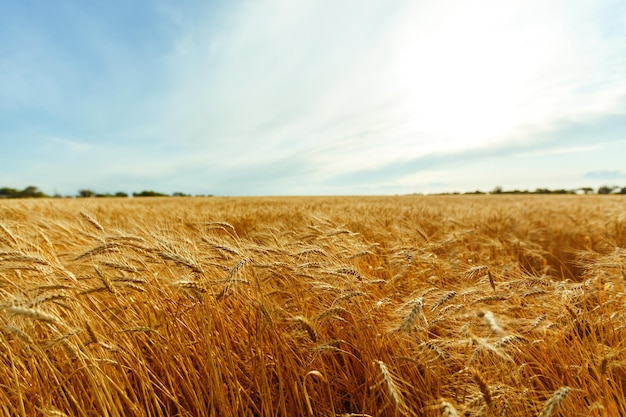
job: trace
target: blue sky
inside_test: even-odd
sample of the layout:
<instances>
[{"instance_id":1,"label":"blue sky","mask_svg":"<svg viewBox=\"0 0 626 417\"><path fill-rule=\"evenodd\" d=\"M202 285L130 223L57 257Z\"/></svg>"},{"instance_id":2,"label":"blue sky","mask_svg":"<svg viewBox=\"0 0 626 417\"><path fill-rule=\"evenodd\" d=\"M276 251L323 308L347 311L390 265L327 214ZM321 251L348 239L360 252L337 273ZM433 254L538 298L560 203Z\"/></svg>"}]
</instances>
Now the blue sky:
<instances>
[{"instance_id":1,"label":"blue sky","mask_svg":"<svg viewBox=\"0 0 626 417\"><path fill-rule=\"evenodd\" d=\"M583 186L626 185L626 3L622 0L530 1L309 0L189 1L0 1L0 185L18 188L34 185L49 193L73 194L85 187L101 192L153 190L199 194L240 195L391 194L504 189L571 188Z\"/></svg>"}]
</instances>

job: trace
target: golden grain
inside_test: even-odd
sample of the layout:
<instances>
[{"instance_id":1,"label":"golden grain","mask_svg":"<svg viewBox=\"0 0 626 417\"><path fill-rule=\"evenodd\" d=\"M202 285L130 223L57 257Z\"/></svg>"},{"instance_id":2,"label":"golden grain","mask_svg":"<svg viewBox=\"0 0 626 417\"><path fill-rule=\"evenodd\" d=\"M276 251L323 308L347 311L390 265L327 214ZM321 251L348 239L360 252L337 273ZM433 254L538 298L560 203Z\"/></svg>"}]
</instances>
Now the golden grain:
<instances>
[{"instance_id":1,"label":"golden grain","mask_svg":"<svg viewBox=\"0 0 626 417\"><path fill-rule=\"evenodd\" d=\"M87 214L84 200L0 201L0 382L0 415L120 415L361 416L489 416L626 415L623 393L626 322L624 248L626 244L623 199L619 196L401 196L393 197L123 199L90 200Z\"/></svg>"}]
</instances>

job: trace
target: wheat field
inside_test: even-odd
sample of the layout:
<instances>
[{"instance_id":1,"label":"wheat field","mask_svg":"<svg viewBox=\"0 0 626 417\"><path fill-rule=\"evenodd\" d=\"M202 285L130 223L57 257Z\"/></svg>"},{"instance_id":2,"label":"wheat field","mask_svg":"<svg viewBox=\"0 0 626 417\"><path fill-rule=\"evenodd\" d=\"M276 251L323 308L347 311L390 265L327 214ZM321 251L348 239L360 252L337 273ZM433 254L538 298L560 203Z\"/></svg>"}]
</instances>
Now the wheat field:
<instances>
[{"instance_id":1,"label":"wheat field","mask_svg":"<svg viewBox=\"0 0 626 417\"><path fill-rule=\"evenodd\" d=\"M626 198L617 196L484 196L453 196L234 198L54 199L0 201L0 416L626 416L626 345Z\"/></svg>"}]
</instances>

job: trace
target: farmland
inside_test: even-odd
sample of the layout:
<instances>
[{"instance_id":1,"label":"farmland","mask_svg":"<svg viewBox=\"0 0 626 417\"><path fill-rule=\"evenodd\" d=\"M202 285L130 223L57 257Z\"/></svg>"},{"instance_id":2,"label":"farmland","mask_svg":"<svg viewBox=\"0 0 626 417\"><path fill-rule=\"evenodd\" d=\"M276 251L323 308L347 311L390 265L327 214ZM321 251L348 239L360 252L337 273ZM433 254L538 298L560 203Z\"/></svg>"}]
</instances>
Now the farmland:
<instances>
[{"instance_id":1,"label":"farmland","mask_svg":"<svg viewBox=\"0 0 626 417\"><path fill-rule=\"evenodd\" d=\"M607 416L626 415L626 289L626 199L622 196L518 196L456 196L228 198L157 198L0 201L0 416L199 416L210 415L267 416Z\"/></svg>"}]
</instances>

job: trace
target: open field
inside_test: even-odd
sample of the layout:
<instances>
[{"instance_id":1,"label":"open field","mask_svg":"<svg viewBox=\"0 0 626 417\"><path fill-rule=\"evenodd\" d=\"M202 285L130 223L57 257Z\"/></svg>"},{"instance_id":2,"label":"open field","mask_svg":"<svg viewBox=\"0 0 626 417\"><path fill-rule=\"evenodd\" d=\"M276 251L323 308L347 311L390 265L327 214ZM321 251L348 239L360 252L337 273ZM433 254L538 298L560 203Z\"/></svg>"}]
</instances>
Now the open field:
<instances>
[{"instance_id":1,"label":"open field","mask_svg":"<svg viewBox=\"0 0 626 417\"><path fill-rule=\"evenodd\" d=\"M310 416L626 416L626 197L616 196L408 196L355 198L180 198L45 200L0 201L0 415L13 416Z\"/></svg>"}]
</instances>

